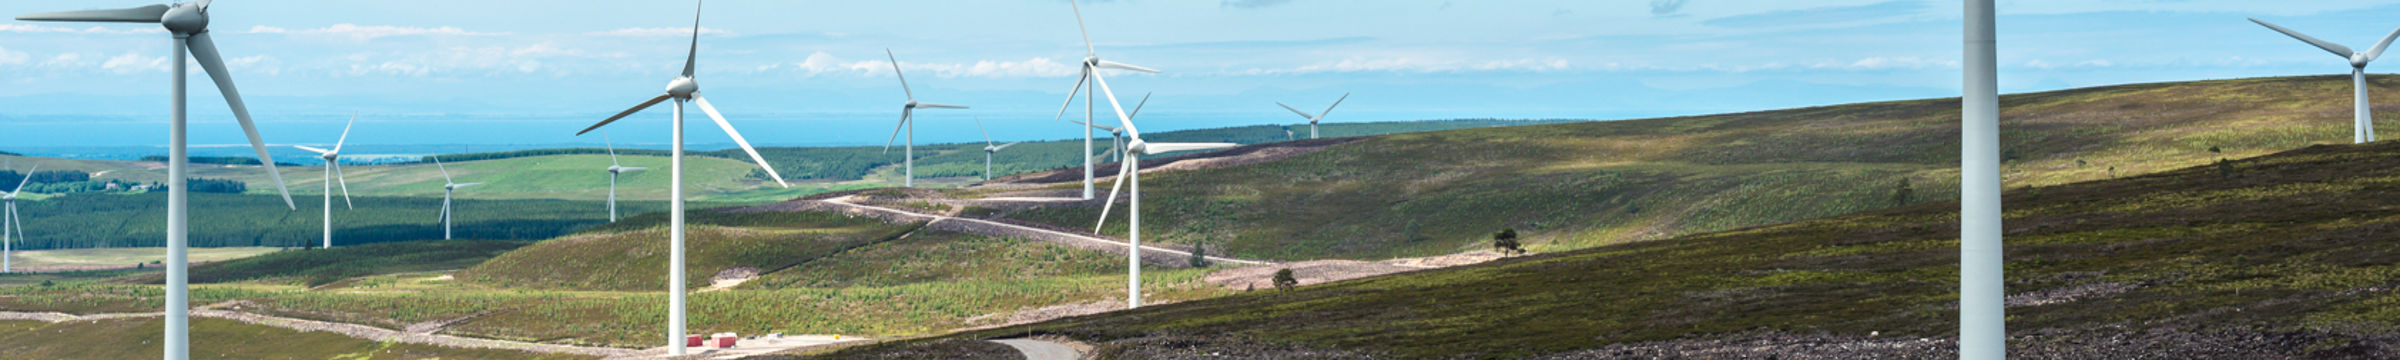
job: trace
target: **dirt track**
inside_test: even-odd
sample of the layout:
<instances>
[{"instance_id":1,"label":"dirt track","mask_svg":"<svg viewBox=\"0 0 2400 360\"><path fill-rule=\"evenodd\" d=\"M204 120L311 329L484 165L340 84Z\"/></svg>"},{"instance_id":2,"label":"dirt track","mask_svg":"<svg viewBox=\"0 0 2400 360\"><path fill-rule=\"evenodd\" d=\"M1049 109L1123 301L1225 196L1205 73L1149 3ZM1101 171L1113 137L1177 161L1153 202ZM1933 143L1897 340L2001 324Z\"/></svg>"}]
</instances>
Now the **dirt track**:
<instances>
[{"instance_id":1,"label":"dirt track","mask_svg":"<svg viewBox=\"0 0 2400 360\"><path fill-rule=\"evenodd\" d=\"M986 220L920 213L903 210L848 202L846 196L819 200L797 200L757 207L738 209L734 211L818 211L849 214L868 217L890 222L927 221L928 229L1001 237L1015 237L1049 242L1079 248L1118 254L1125 254L1127 242L1120 240ZM1187 267L1190 253L1185 251L1143 244L1140 257L1144 263L1160 266ZM1265 265L1274 263L1268 261L1207 256L1208 260L1220 264L1243 265Z\"/></svg>"}]
</instances>

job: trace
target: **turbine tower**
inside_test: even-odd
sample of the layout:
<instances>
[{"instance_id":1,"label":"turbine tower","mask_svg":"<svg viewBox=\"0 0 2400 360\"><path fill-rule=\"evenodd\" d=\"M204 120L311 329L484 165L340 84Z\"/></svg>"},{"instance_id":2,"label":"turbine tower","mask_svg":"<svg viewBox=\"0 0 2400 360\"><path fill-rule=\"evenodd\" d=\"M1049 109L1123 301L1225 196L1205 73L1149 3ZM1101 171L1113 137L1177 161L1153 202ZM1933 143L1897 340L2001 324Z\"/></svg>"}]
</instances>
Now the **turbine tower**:
<instances>
[{"instance_id":1,"label":"turbine tower","mask_svg":"<svg viewBox=\"0 0 2400 360\"><path fill-rule=\"evenodd\" d=\"M993 156L999 151L1006 148L1021 143L1015 142L1004 144L995 145L991 139L978 118L976 122L979 130L987 140L987 145L982 149L986 154L986 170L984 174L983 180L988 181L995 177L992 170Z\"/></svg>"},{"instance_id":2,"label":"turbine tower","mask_svg":"<svg viewBox=\"0 0 2400 360\"><path fill-rule=\"evenodd\" d=\"M159 23L171 33L174 56L168 60L172 69L171 78L169 144L167 247L163 358L169 360L181 360L189 358L189 304L187 262L188 199L185 89L187 49L189 58L198 62L220 91L289 209L297 210L244 104L208 30L210 0L169 5L154 5L121 9L70 11L22 15L15 19L22 21L110 22Z\"/></svg>"},{"instance_id":3,"label":"turbine tower","mask_svg":"<svg viewBox=\"0 0 2400 360\"><path fill-rule=\"evenodd\" d=\"M617 155L613 151L613 142L609 141L607 135L603 132L604 143L607 147L612 163L607 169L609 173L610 183L608 198L609 221L613 223L619 219L617 207L617 184L619 176L623 173L646 170L646 168L638 167L624 167L618 161Z\"/></svg>"},{"instance_id":4,"label":"turbine tower","mask_svg":"<svg viewBox=\"0 0 2400 360\"><path fill-rule=\"evenodd\" d=\"M692 44L680 76L669 82L665 94L653 98L580 131L578 135L592 131L656 104L670 99L674 100L674 113L671 128L672 146L670 160L670 230L669 313L667 331L669 355L683 355L687 351L684 346L685 322L685 256L684 247L685 231L684 216L685 200L683 195L684 109L686 101L696 105L779 184L788 189L788 185L759 154L701 94L694 78L699 24L699 13L696 5Z\"/></svg>"},{"instance_id":5,"label":"turbine tower","mask_svg":"<svg viewBox=\"0 0 2400 360\"><path fill-rule=\"evenodd\" d=\"M443 204L441 209L440 218L443 225L445 240L452 239L452 196L456 189L480 185L484 183L479 182L475 183L454 183L444 167L440 162L437 155L434 160L445 179L445 191Z\"/></svg>"},{"instance_id":6,"label":"turbine tower","mask_svg":"<svg viewBox=\"0 0 2400 360\"><path fill-rule=\"evenodd\" d=\"M354 209L354 205L351 201L346 185L346 181L341 172L338 161L339 153L346 142L346 138L357 117L355 111L353 116L338 139L334 147L330 150L298 145L292 147L319 154L320 159L326 162L325 167L323 217L323 248L330 248L332 239L331 215L330 201L334 184L339 182L344 198L346 208Z\"/></svg>"},{"instance_id":7,"label":"turbine tower","mask_svg":"<svg viewBox=\"0 0 2400 360\"><path fill-rule=\"evenodd\" d=\"M2379 57L2396 38L2400 38L2400 28L2389 34L2367 51L2355 51L2345 46L2318 39L2295 31L2254 18L2249 20L2266 27L2340 56L2346 58L2351 66L2354 86L2354 143L2362 143L2376 141L2364 69L2368 64Z\"/></svg>"},{"instance_id":8,"label":"turbine tower","mask_svg":"<svg viewBox=\"0 0 2400 360\"><path fill-rule=\"evenodd\" d=\"M1123 151L1124 161L1119 162L1120 171L1112 187L1094 231L1098 233L1106 221L1108 213L1116 198L1117 190L1131 179L1128 220L1128 294L1127 303L1130 308L1138 308L1141 303L1140 280L1140 235L1139 226L1140 202L1138 161L1141 155L1185 151L1229 148L1239 145L1230 143L1147 143L1139 135L1138 129L1130 121L1130 116L1115 99L1104 78L1094 74L1093 79L1110 103L1130 139L1130 143Z\"/></svg>"},{"instance_id":9,"label":"turbine tower","mask_svg":"<svg viewBox=\"0 0 2400 360\"><path fill-rule=\"evenodd\" d=\"M1077 82L1054 119L1063 119L1063 114L1073 102L1078 91L1084 94L1087 106L1084 123L1091 123L1094 112L1092 98L1094 94L1084 89L1084 82L1097 78L1099 68L1115 69L1153 73L1160 71L1134 65L1104 60L1097 56L1096 49L1091 42L1088 29L1081 19L1079 7L1074 1L1069 1L1075 14L1078 27L1087 50L1087 57L1082 61L1080 74ZM1084 164L1083 168L1084 176L1082 199L1092 199L1094 194L1094 181L1092 149L1093 128L1086 125L1084 141L1085 150L1083 150Z\"/></svg>"},{"instance_id":10,"label":"turbine tower","mask_svg":"<svg viewBox=\"0 0 2400 360\"><path fill-rule=\"evenodd\" d=\"M13 268L10 263L13 258L13 242L25 239L22 231L23 227L17 215L16 200L23 190L24 184L32 182L31 175L33 170L38 170L38 163L21 178L14 190L9 191L4 195L0 195L0 199L5 199L5 218L0 218L0 273L13 272ZM13 231L14 238L9 237Z\"/></svg>"},{"instance_id":11,"label":"turbine tower","mask_svg":"<svg viewBox=\"0 0 2400 360\"><path fill-rule=\"evenodd\" d=\"M939 104L933 103L922 103L913 98L913 90L909 89L895 56L887 48L887 58L891 59L891 63L908 99L902 106L903 112L899 123L883 150L886 155L892 141L897 140L904 128L908 135L908 142L905 146L904 153L904 187L913 187L913 110L920 108L959 109L967 109L967 106Z\"/></svg>"},{"instance_id":12,"label":"turbine tower","mask_svg":"<svg viewBox=\"0 0 2400 360\"><path fill-rule=\"evenodd\" d=\"M1994 0L1968 0L1964 6L1961 176L1960 229L1959 358L1963 360L2004 360L2006 356L2002 224L2002 175L2000 171L1999 120Z\"/></svg>"},{"instance_id":13,"label":"turbine tower","mask_svg":"<svg viewBox=\"0 0 2400 360\"><path fill-rule=\"evenodd\" d=\"M1282 107L1293 112L1306 119L1311 128L1311 138L1315 139L1319 138L1318 127L1318 123L1336 107L1350 94L1346 92L1344 95L1322 112L1313 115L1279 102L1276 104Z\"/></svg>"}]
</instances>

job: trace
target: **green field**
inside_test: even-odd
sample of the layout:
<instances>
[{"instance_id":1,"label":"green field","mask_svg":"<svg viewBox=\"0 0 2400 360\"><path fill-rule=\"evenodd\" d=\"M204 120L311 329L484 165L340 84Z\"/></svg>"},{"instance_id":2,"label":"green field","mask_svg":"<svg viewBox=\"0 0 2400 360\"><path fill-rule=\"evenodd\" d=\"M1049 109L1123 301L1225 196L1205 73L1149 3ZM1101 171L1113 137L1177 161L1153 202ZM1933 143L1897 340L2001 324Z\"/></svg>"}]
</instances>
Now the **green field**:
<instances>
[{"instance_id":1,"label":"green field","mask_svg":"<svg viewBox=\"0 0 2400 360\"><path fill-rule=\"evenodd\" d=\"M1955 332L1957 261L1956 202L1943 201L1845 216L1505 260L1488 264L1339 282L1287 291L1252 293L954 336L978 339L1030 333L1064 335L1099 345L1175 343L1174 351L1271 348L1346 351L1400 358L1521 357L1594 349L1611 344L1795 334L1944 338ZM2277 336L2269 352L2304 358L2342 357L2400 327L2399 297L2388 290L2400 277L2400 246L2383 234L2400 225L2400 210L2387 205L2400 199L2400 144L2317 146L2270 156L2112 180L2017 189L2007 192L2008 289L2012 296L2008 327L2019 336L2011 355L2044 357L2042 352L2141 345L2139 341L2075 341L2098 336L2142 335L2126 329L2173 329L2199 340ZM1137 356L1147 350L1114 346L1113 356Z\"/></svg>"},{"instance_id":2,"label":"green field","mask_svg":"<svg viewBox=\"0 0 2400 360\"><path fill-rule=\"evenodd\" d=\"M165 260L166 249L162 247L140 247L136 248L100 248L16 251L13 260L13 266L20 267L85 266L126 266ZM243 258L276 252L283 249L274 247L222 247L218 248L192 248L187 250L187 260L195 262L215 262Z\"/></svg>"},{"instance_id":3,"label":"green field","mask_svg":"<svg viewBox=\"0 0 2400 360\"><path fill-rule=\"evenodd\" d=\"M15 240L18 249L153 247L163 246L165 226L165 193L136 194L75 194L19 204L27 239ZM276 196L191 193L190 240L193 247L255 247L320 246L323 237L320 202L302 201L293 211ZM577 231L607 222L604 202L537 199L464 199L453 202L455 237L471 239L544 239ZM443 233L438 217L442 199L419 197L357 197L354 209L335 204L335 246L397 241L440 239ZM621 201L619 207L626 215L662 211L666 204L655 201ZM692 204L697 209L731 204L701 202Z\"/></svg>"},{"instance_id":4,"label":"green field","mask_svg":"<svg viewBox=\"0 0 2400 360\"><path fill-rule=\"evenodd\" d=\"M1488 128L1375 136L1279 161L1197 171L1167 172L1144 176L1144 227L1151 242L1221 244L1230 255L1281 260L1333 258L1376 259L1444 254L1485 247L1489 234L1506 227L1520 230L1534 251L1560 251L1801 220L1956 197L1957 100L1928 99L1672 118ZM2002 124L2006 182L2011 187L2049 185L2135 175L2321 144L2348 142L2349 99L2331 96L2350 86L2343 77L2314 76L2112 86L2003 96ZM1091 226L1099 209L1090 204L1005 211L1001 216L1073 228ZM2400 91L2400 76L2370 77L2381 91ZM1896 202L1894 193L1903 179L1909 181L1912 197ZM1122 235L1122 222L1111 222L1105 232ZM955 197L983 196L979 191L953 191Z\"/></svg>"},{"instance_id":5,"label":"green field","mask_svg":"<svg viewBox=\"0 0 2400 360\"><path fill-rule=\"evenodd\" d=\"M196 318L191 321L191 356L195 358L294 359L584 359L593 357L541 354L499 350L462 349L422 345L368 341L326 332L303 332L209 318ZM18 320L0 321L0 349L8 349L6 357L18 359L141 359L159 355L163 325L159 317L52 323Z\"/></svg>"}]
</instances>

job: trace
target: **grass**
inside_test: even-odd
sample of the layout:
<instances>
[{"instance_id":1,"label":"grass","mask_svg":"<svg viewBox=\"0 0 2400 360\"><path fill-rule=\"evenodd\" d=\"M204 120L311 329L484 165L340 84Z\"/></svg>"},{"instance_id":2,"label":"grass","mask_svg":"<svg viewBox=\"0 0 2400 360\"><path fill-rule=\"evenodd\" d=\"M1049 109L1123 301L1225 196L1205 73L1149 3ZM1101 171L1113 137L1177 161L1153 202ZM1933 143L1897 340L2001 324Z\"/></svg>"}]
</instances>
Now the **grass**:
<instances>
[{"instance_id":1,"label":"grass","mask_svg":"<svg viewBox=\"0 0 2400 360\"><path fill-rule=\"evenodd\" d=\"M1534 251L1560 251L1773 224L1892 207L1897 182L1910 179L1916 203L1956 197L1956 99L1927 99L1687 117L1470 129L1375 136L1278 161L1198 171L1167 172L1144 176L1146 241L1220 244L1228 255L1283 260L1331 258L1376 259L1443 254L1486 247L1492 231L1516 227ZM2006 183L2011 189L2133 176L2321 144L2348 142L2346 80L2336 75L2111 86L2003 96L2002 120ZM1073 228L1090 226L1099 209L1093 205L1010 209L999 216ZM2400 92L2400 76L2370 77L2372 86ZM1117 220L1103 231L1121 235L1125 227Z\"/></svg>"},{"instance_id":2,"label":"grass","mask_svg":"<svg viewBox=\"0 0 2400 360\"><path fill-rule=\"evenodd\" d=\"M959 339L1054 333L1096 343L1163 336L1367 351L1403 358L1518 357L1560 353L1630 342L1735 337L1764 332L1932 337L1949 337L1956 328L1956 202L1938 202L1829 218L1503 260L1493 263L1316 285L1289 291L1257 292L955 336ZM2021 298L2045 301L2011 307L2008 327L2021 335L2150 328L2316 334L2326 349L2366 334L2400 329L2400 313L2387 309L2400 298L2385 291L2400 278L2400 246L2383 235L2400 228L2400 210L2386 205L2400 198L2400 144L2320 146L2235 162L2230 175L2207 165L2129 178L2008 191L2007 290ZM2245 201L2192 202L2177 194L2222 194Z\"/></svg>"},{"instance_id":3,"label":"grass","mask_svg":"<svg viewBox=\"0 0 2400 360\"><path fill-rule=\"evenodd\" d=\"M998 280L1035 280L1044 278L1117 273L1125 271L1122 257L1043 242L1011 238L996 238L942 231L920 231L903 238L852 249L837 255L806 262L787 270L770 273L742 286L754 289L873 287L920 283Z\"/></svg>"},{"instance_id":4,"label":"grass","mask_svg":"<svg viewBox=\"0 0 2400 360\"><path fill-rule=\"evenodd\" d=\"M439 240L368 244L324 249L304 248L230 261L205 264L192 267L190 281L194 283L210 283L248 281L306 286L312 287L352 278L386 274L464 269L528 244L520 241L470 240ZM152 284L163 283L163 273L152 272L120 279L121 281Z\"/></svg>"},{"instance_id":5,"label":"grass","mask_svg":"<svg viewBox=\"0 0 2400 360\"><path fill-rule=\"evenodd\" d=\"M104 248L15 251L13 262L15 267L86 266L126 266L165 260L167 250L162 247L138 247L134 248ZM187 260L197 262L217 262L245 258L284 250L276 247L218 247L214 248L187 248Z\"/></svg>"},{"instance_id":6,"label":"grass","mask_svg":"<svg viewBox=\"0 0 2400 360\"><path fill-rule=\"evenodd\" d=\"M664 214L653 214L629 219L578 235L545 241L497 257L457 275L471 282L506 288L638 291L665 289L669 255ZM918 224L885 224L879 221L828 213L741 213L710 211L697 212L687 219L687 284L695 288L708 286L710 278L723 271L741 266L765 272L780 270L808 260L891 239L917 229Z\"/></svg>"},{"instance_id":7,"label":"grass","mask_svg":"<svg viewBox=\"0 0 2400 360\"><path fill-rule=\"evenodd\" d=\"M190 322L191 356L195 358L300 359L586 359L595 357L530 353L504 350L464 349L363 340L326 332L304 332L210 318L195 318ZM9 358L36 359L130 359L155 358L160 354L164 327L159 316L53 323L17 320L0 321L0 349L6 349Z\"/></svg>"}]
</instances>

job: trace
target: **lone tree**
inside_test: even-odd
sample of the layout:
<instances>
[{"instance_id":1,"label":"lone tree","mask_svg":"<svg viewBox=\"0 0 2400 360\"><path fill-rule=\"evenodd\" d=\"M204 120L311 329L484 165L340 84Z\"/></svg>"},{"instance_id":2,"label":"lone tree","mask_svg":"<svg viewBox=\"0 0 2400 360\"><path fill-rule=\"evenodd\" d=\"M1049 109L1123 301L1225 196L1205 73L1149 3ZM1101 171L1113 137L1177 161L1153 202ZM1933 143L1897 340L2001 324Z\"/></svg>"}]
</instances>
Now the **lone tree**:
<instances>
[{"instance_id":1,"label":"lone tree","mask_svg":"<svg viewBox=\"0 0 2400 360\"><path fill-rule=\"evenodd\" d=\"M1909 204L1913 195L1913 189L1909 179L1903 176L1898 182L1892 194L1891 202L1893 207L1903 206Z\"/></svg>"},{"instance_id":2,"label":"lone tree","mask_svg":"<svg viewBox=\"0 0 2400 360\"><path fill-rule=\"evenodd\" d=\"M1496 251L1506 254L1514 254L1523 252L1521 245L1517 240L1517 232L1512 228L1505 228L1493 235L1493 244Z\"/></svg>"},{"instance_id":3,"label":"lone tree","mask_svg":"<svg viewBox=\"0 0 2400 360\"><path fill-rule=\"evenodd\" d=\"M1288 268L1284 268L1277 271L1271 280L1274 287L1287 290L1298 285L1297 280L1292 270Z\"/></svg>"},{"instance_id":4,"label":"lone tree","mask_svg":"<svg viewBox=\"0 0 2400 360\"><path fill-rule=\"evenodd\" d=\"M1194 244L1187 263L1194 268L1201 268L1211 266L1210 262L1206 258L1205 244Z\"/></svg>"}]
</instances>

